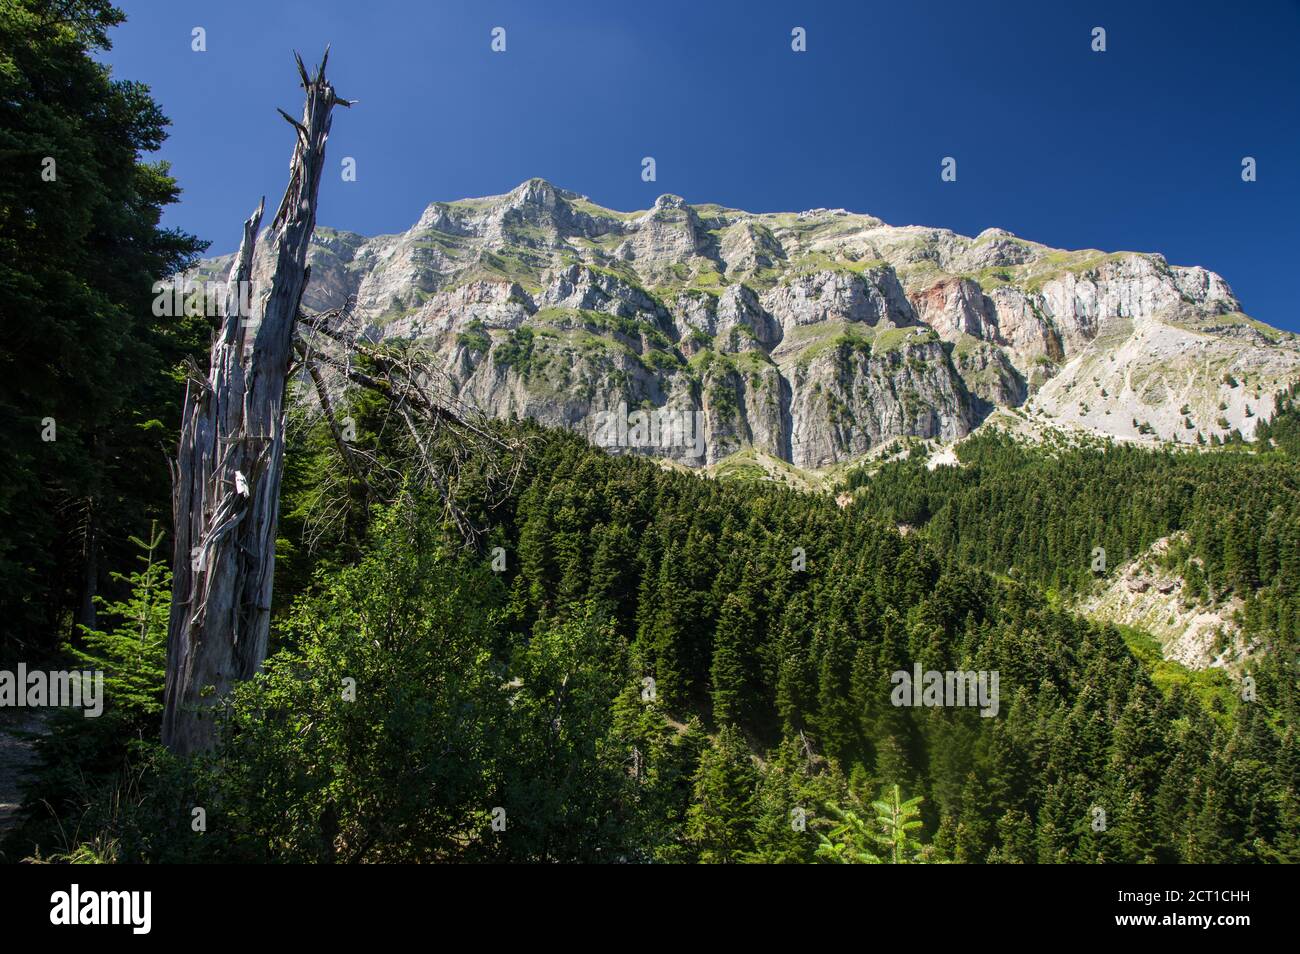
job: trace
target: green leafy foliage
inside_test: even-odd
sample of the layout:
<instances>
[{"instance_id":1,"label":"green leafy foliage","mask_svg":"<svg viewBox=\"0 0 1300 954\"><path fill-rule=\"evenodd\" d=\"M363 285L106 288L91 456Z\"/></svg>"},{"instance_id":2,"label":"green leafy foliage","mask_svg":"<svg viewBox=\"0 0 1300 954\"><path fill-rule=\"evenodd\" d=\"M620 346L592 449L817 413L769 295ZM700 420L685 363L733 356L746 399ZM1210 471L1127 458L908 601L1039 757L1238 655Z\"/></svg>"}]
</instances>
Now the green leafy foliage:
<instances>
[{"instance_id":1,"label":"green leafy foliage","mask_svg":"<svg viewBox=\"0 0 1300 954\"><path fill-rule=\"evenodd\" d=\"M164 537L154 524L148 541L131 536L130 541L142 551L136 556L143 568L129 574L113 574L115 580L130 587L129 595L122 601L98 600L102 615L115 621L117 625L107 631L81 627L85 649L72 646L69 653L81 664L104 673L105 694L113 706L146 716L156 715L162 711L162 694L165 677L167 636L171 599L171 576L163 546Z\"/></svg>"},{"instance_id":2,"label":"green leafy foliage","mask_svg":"<svg viewBox=\"0 0 1300 954\"><path fill-rule=\"evenodd\" d=\"M130 590L122 601L98 600L103 619L114 624L99 631L83 627L82 639L67 648L70 663L103 674L103 711L91 719L77 709L55 711L51 731L37 742L38 772L26 790L24 822L10 839L19 858L30 852L73 863L118 860L117 815L134 794L143 764L150 760L158 738L165 676L166 644L171 595L171 575L162 552L163 536L155 525L148 539L132 538L141 568L116 579Z\"/></svg>"},{"instance_id":3,"label":"green leafy foliage","mask_svg":"<svg viewBox=\"0 0 1300 954\"><path fill-rule=\"evenodd\" d=\"M831 806L830 811L840 823L827 834L819 834L820 842L816 854L817 859L840 864L882 864L880 857L872 851L879 838L879 833L872 830L869 824L854 811Z\"/></svg>"},{"instance_id":4,"label":"green leafy foliage","mask_svg":"<svg viewBox=\"0 0 1300 954\"><path fill-rule=\"evenodd\" d=\"M193 237L159 225L162 210L180 195L165 163L144 163L139 156L160 148L167 121L142 84L114 78L91 54L108 46L107 32L123 20L120 12L103 0L71 0L55 4L30 0L0 4L0 151L8 172L0 182L0 320L7 332L0 357L0 596L0 615L5 621L0 658L50 655L77 621L92 625L93 600L112 568L132 559L127 539L167 511L168 475L161 447L177 429L181 391L175 369L206 346L208 321L200 316L155 316L153 283L186 267L204 246Z\"/></svg>"},{"instance_id":5,"label":"green leafy foliage","mask_svg":"<svg viewBox=\"0 0 1300 954\"><path fill-rule=\"evenodd\" d=\"M534 348L534 334L531 328L525 326L515 329L511 329L506 338L498 344L493 352L494 361L501 367L511 367L526 377L531 370Z\"/></svg>"},{"instance_id":6,"label":"green leafy foliage","mask_svg":"<svg viewBox=\"0 0 1300 954\"><path fill-rule=\"evenodd\" d=\"M733 863L742 861L754 849L753 830L756 819L756 794L759 777L744 739L733 725L722 727L715 741L702 755L695 777L692 803L687 816L686 837L702 863Z\"/></svg>"},{"instance_id":7,"label":"green leafy foliage","mask_svg":"<svg viewBox=\"0 0 1300 954\"><path fill-rule=\"evenodd\" d=\"M907 535L825 498L775 487L719 484L630 457L610 457L572 435L517 425L527 457L509 500L477 516L507 551L506 572L494 574L486 557L459 556L439 506L412 501L373 518L363 537L321 544L315 580L301 583L275 624L278 653L231 701L223 747L207 759L180 765L156 752L136 764L133 786L83 804L85 839L112 845L123 860L565 860L807 862L845 821L830 806L857 813L883 788L881 838L846 847L891 861L1247 861L1295 857L1296 787L1294 677L1265 663L1254 674L1264 703L1211 712L1212 701L1175 682L1163 691L1120 633L1055 608L1033 590L941 556L922 533ZM999 670L1002 702L996 719L964 709L892 706L890 674L916 662L931 670ZM190 831L186 805L207 806L207 832ZM1108 829L1090 827L1093 806L1105 807ZM46 853L65 847L49 835L31 840Z\"/></svg>"},{"instance_id":8,"label":"green leafy foliage","mask_svg":"<svg viewBox=\"0 0 1300 954\"><path fill-rule=\"evenodd\" d=\"M1254 454L1157 451L1125 445L1046 450L995 432L971 437L958 449L962 466L927 469L919 459L890 463L873 474L855 470L847 479L859 512L924 529L925 536L946 558L1034 583L1048 590L1076 593L1095 580L1094 550L1103 548L1109 572L1164 537L1177 535L1161 562L1183 575L1190 596L1209 601L1234 593L1246 602L1242 620L1246 632L1290 647L1300 640L1300 473L1293 457L1276 451ZM1286 417L1281 418L1277 431L1285 435Z\"/></svg>"},{"instance_id":9,"label":"green leafy foliage","mask_svg":"<svg viewBox=\"0 0 1300 954\"><path fill-rule=\"evenodd\" d=\"M1276 396L1274 413L1270 420L1261 422L1256 429L1256 439L1264 446L1272 445L1293 458L1300 458L1300 406L1297 406L1297 399L1300 395L1300 382L1297 382Z\"/></svg>"}]
</instances>

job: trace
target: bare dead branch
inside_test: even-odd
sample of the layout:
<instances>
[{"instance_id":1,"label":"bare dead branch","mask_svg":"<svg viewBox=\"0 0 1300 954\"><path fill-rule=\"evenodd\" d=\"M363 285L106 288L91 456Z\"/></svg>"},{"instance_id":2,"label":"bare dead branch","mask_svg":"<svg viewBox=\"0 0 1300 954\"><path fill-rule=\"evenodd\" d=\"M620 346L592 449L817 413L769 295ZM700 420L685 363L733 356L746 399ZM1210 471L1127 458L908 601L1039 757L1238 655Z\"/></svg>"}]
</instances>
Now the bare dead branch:
<instances>
[{"instance_id":1,"label":"bare dead branch","mask_svg":"<svg viewBox=\"0 0 1300 954\"><path fill-rule=\"evenodd\" d=\"M396 500L409 478L436 494L464 546L478 551L484 535L465 510L459 489L463 471L471 463L481 470L489 491L489 510L513 490L523 457L520 441L505 438L480 411L461 402L448 375L433 363L432 355L418 348L402 349L365 340L354 320L351 301L344 306L314 315L301 315L298 325L299 353L323 384L325 370L343 382L383 396L390 415L396 416L409 451L401 457L402 440L393 438L385 445L397 453L396 465L381 476L371 475L368 480L384 500ZM338 512L338 501L322 499L318 506L327 513Z\"/></svg>"},{"instance_id":2,"label":"bare dead branch","mask_svg":"<svg viewBox=\"0 0 1300 954\"><path fill-rule=\"evenodd\" d=\"M267 650L286 423L285 392L294 352L294 328L309 273L305 258L315 226L316 203L335 95L322 66L311 81L295 53L295 60L307 94L301 123L290 119L296 133L288 187L266 236L264 255L254 257L265 200L244 223L243 238L227 280L225 318L213 341L206 377L195 373L187 385L173 487L174 544L173 583L162 741L176 752L188 753L209 747L214 739L213 708L237 681L248 678L260 667ZM268 272L259 283L262 291L244 310L240 290L254 278L255 263Z\"/></svg>"}]
</instances>

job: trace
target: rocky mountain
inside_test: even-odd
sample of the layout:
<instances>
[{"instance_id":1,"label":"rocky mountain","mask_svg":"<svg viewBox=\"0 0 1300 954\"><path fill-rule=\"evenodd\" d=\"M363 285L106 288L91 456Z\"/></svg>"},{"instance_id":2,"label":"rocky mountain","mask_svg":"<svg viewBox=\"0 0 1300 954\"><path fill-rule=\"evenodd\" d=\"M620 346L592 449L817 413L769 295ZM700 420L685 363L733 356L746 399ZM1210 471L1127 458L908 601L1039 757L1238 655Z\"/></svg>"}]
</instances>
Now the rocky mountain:
<instances>
[{"instance_id":1,"label":"rocky mountain","mask_svg":"<svg viewBox=\"0 0 1300 954\"><path fill-rule=\"evenodd\" d=\"M436 354L461 399L497 416L519 415L578 430L612 450L658 454L691 466L714 464L746 448L812 470L858 456L897 436L961 439L998 407L1029 406L1053 419L1123 438L1194 442L1239 431L1246 437L1272 412L1272 392L1300 375L1300 341L1246 317L1224 279L1202 268L1170 266L1160 254L1054 250L992 227L972 239L938 228L888 226L879 219L838 209L756 214L661 195L650 210L628 213L611 210L536 178L504 195L431 204L405 234L370 237L318 227L305 306L325 310L352 299L370 337L413 339ZM229 256L204 262L200 278L225 277Z\"/></svg>"}]
</instances>

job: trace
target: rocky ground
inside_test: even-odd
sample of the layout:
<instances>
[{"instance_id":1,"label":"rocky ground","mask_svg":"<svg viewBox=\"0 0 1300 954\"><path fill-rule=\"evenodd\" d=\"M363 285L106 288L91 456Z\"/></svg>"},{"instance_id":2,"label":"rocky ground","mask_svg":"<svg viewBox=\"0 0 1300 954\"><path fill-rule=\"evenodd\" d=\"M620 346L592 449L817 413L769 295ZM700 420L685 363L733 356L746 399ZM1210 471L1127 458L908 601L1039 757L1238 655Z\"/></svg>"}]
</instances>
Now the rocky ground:
<instances>
[{"instance_id":1,"label":"rocky ground","mask_svg":"<svg viewBox=\"0 0 1300 954\"><path fill-rule=\"evenodd\" d=\"M1156 565L1155 560L1168 549L1170 538L1161 538L1144 554L1123 565L1107 585L1078 602L1080 612L1092 618L1135 627L1148 633L1160 642L1163 656L1193 669L1232 666L1249 654L1249 647L1245 646L1235 616L1241 608L1241 601L1235 598L1209 605L1188 599L1182 578Z\"/></svg>"}]
</instances>

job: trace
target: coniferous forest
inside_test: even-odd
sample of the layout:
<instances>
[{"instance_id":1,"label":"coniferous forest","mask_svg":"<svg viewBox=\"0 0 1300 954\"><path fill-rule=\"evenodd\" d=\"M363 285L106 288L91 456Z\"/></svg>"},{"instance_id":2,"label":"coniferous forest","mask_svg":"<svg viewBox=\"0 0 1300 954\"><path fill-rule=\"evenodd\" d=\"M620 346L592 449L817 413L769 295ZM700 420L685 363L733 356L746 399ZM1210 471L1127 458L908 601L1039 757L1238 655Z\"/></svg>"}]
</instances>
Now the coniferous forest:
<instances>
[{"instance_id":1,"label":"coniferous forest","mask_svg":"<svg viewBox=\"0 0 1300 954\"><path fill-rule=\"evenodd\" d=\"M1181 450L1099 440L1031 442L988 427L957 446L958 466L930 467L924 442L888 462L847 468L832 489L805 490L742 477L721 479L594 447L579 436L524 420L486 421L471 447L399 426L385 391L352 391L348 448L312 401L290 402L280 498L269 657L218 705L218 744L184 755L161 745L173 569L169 460L176 455L184 380L206 362L215 319L153 315L151 283L192 266L205 244L159 222L181 191L166 165L149 161L169 123L143 86L113 78L92 59L122 18L108 3L17 1L0 6L0 153L31 158L58 153L68 189L8 176L0 181L0 591L0 669L23 662L104 672L104 714L55 713L42 731L0 854L8 862L1263 863L1300 861L1300 412L1293 387L1252 441ZM1077 601L1164 538L1159 567L1183 582L1185 599L1235 610L1250 655L1238 666L1191 669L1165 661L1145 633L1085 616ZM897 672L997 673L994 709L897 702ZM402 356L385 344L356 356L353 372L379 380Z\"/></svg>"},{"instance_id":2,"label":"coniferous forest","mask_svg":"<svg viewBox=\"0 0 1300 954\"><path fill-rule=\"evenodd\" d=\"M1254 671L1260 703L1242 704L1228 678L1157 680L1115 627L1095 624L1056 607L1036 581L1007 580L950 546L941 507L922 533L903 535L868 508L841 509L828 497L669 472L648 460L611 457L572 436L514 424L526 458L509 495L475 516L488 528L483 553L465 552L436 502L418 493L340 524L338 534L309 554L294 547L299 517L286 520L283 601L265 674L239 690L228 711L226 743L209 757L181 762L156 747L167 578L143 539L127 602L107 608L119 629L84 638L85 652L115 677L105 718L70 721L43 746L49 769L37 794L96 834L72 851L105 851L112 860L354 861L359 860L816 861L846 850L880 857L873 824L859 831L841 818L872 820L897 787L922 826L898 834L906 860L990 862L1294 861L1298 788L1295 680L1283 631L1266 622L1287 612L1286 590L1267 574L1256 596L1259 633L1276 644ZM919 662L923 669L1000 671L1002 705L996 720L969 709L892 707L888 674ZM978 490L1024 497L1024 482L1064 494L1069 477L1027 476L1020 452L992 441ZM298 514L333 448L320 432L304 428L285 511ZM1075 466L1176 468L1180 461L1110 450ZM1295 496L1271 509L1280 525L1279 562L1294 558ZM56 820L35 810L21 836L57 851ZM1137 507L1114 518L1140 538L1169 529ZM1231 464L1265 473L1287 459L1241 454ZM194 838L186 805L207 806L208 834ZM1181 510L1158 512L1195 527L1194 492ZM492 837L494 809L510 818L509 837ZM490 551L505 551L505 571L493 571ZM1204 553L1230 545L1211 534ZM789 822L802 809L807 831Z\"/></svg>"}]
</instances>

